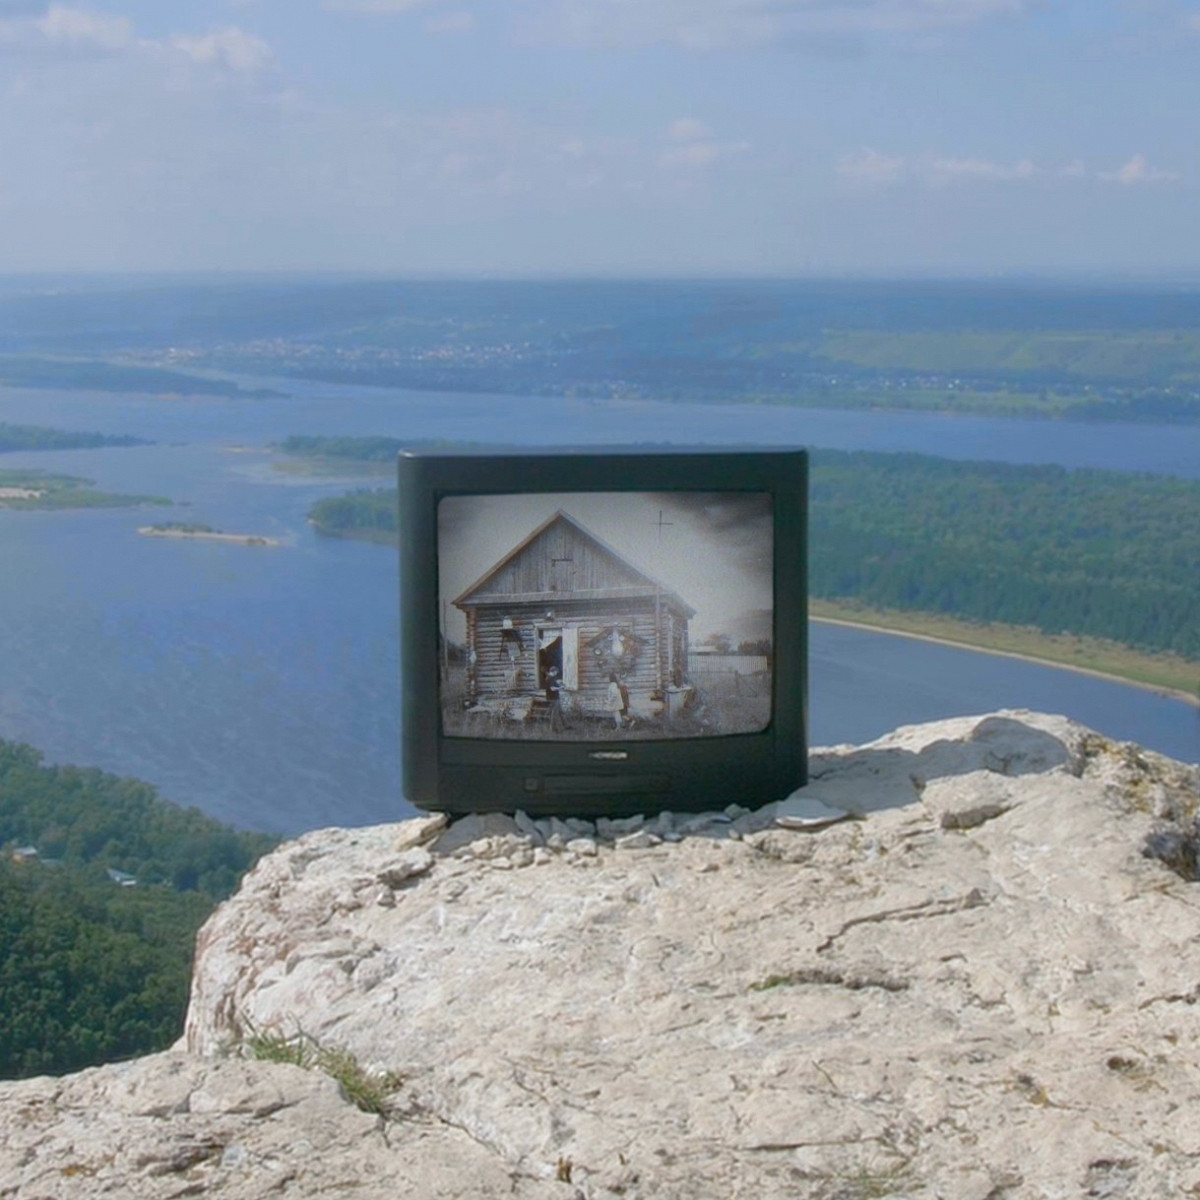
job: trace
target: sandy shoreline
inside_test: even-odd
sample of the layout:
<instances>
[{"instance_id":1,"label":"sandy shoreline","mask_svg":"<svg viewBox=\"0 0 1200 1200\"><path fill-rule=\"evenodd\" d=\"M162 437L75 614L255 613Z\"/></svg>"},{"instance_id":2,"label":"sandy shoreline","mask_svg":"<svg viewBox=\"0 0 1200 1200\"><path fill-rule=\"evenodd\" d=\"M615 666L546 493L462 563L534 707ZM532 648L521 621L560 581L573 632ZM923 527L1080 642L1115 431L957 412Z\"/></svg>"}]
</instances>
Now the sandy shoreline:
<instances>
[{"instance_id":1,"label":"sandy shoreline","mask_svg":"<svg viewBox=\"0 0 1200 1200\"><path fill-rule=\"evenodd\" d=\"M278 546L282 544L279 539L271 538L262 535L169 529L146 526L138 528L137 532L142 536L150 537L213 541L256 546Z\"/></svg>"},{"instance_id":2,"label":"sandy shoreline","mask_svg":"<svg viewBox=\"0 0 1200 1200\"><path fill-rule=\"evenodd\" d=\"M1184 702L1195 708L1200 708L1200 698L1188 691L1131 679L1120 675L1062 662L1058 660L978 645L967 641L941 637L840 618L811 616L810 621L916 640L937 645L970 650L976 652L1063 670L1148 691L1163 697Z\"/></svg>"}]
</instances>

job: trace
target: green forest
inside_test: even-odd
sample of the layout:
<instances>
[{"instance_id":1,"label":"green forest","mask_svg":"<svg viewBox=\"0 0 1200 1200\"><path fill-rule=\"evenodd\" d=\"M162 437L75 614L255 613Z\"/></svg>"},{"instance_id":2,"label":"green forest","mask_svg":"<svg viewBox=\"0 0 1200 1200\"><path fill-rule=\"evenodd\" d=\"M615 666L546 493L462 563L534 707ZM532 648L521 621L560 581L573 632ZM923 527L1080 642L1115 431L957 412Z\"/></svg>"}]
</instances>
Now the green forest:
<instances>
[{"instance_id":1,"label":"green forest","mask_svg":"<svg viewBox=\"0 0 1200 1200\"><path fill-rule=\"evenodd\" d=\"M265 834L241 832L162 799L151 785L92 769L46 765L32 746L0 740L0 946L0 1078L59 1073L167 1047L180 1035L185 1014L195 934L216 903L232 893L244 872L278 840Z\"/></svg>"},{"instance_id":2,"label":"green forest","mask_svg":"<svg viewBox=\"0 0 1200 1200\"><path fill-rule=\"evenodd\" d=\"M775 404L804 407L986 413L994 416L1095 421L1200 423L1200 290L1190 286L987 280L625 280L315 281L170 284L0 299L0 385L238 398L277 395L269 386L281 378L459 393ZM247 374L263 377L261 390L239 383Z\"/></svg>"},{"instance_id":3,"label":"green forest","mask_svg":"<svg viewBox=\"0 0 1200 1200\"><path fill-rule=\"evenodd\" d=\"M269 398L283 394L266 388L248 390L231 381L213 379L149 365L139 365L101 360L20 355L0 355L0 386L40 389L65 389L167 395L208 395L245 398Z\"/></svg>"},{"instance_id":4,"label":"green forest","mask_svg":"<svg viewBox=\"0 0 1200 1200\"><path fill-rule=\"evenodd\" d=\"M0 508L26 510L164 506L170 506L173 502L166 497L104 492L93 489L93 481L78 477L52 474L28 469L0 469L0 489L11 489L11 494L0 493Z\"/></svg>"},{"instance_id":5,"label":"green forest","mask_svg":"<svg viewBox=\"0 0 1200 1200\"><path fill-rule=\"evenodd\" d=\"M316 502L309 512L309 520L319 532L332 536L353 537L359 539L395 544L397 536L397 497L394 489L363 489L345 495L326 498Z\"/></svg>"},{"instance_id":6,"label":"green forest","mask_svg":"<svg viewBox=\"0 0 1200 1200\"><path fill-rule=\"evenodd\" d=\"M0 422L0 452L76 449L81 448L122 447L150 444L143 440L129 435L109 435L93 432L76 432L39 426L23 425Z\"/></svg>"},{"instance_id":7,"label":"green forest","mask_svg":"<svg viewBox=\"0 0 1200 1200\"><path fill-rule=\"evenodd\" d=\"M784 405L806 407L983 413L995 416L1068 420L1195 423L1200 420L1200 306L1196 291L958 282L682 281L532 284L495 282L490 284L390 284L340 297L352 307L339 319L337 303L320 308L326 323L264 342L228 342L210 352L210 365L230 370L437 391Z\"/></svg>"},{"instance_id":8,"label":"green forest","mask_svg":"<svg viewBox=\"0 0 1200 1200\"><path fill-rule=\"evenodd\" d=\"M291 435L278 445L279 451L290 456L341 459L361 462L394 463L399 450L404 446L413 444L397 438L382 436L371 437Z\"/></svg>"},{"instance_id":9,"label":"green forest","mask_svg":"<svg viewBox=\"0 0 1200 1200\"><path fill-rule=\"evenodd\" d=\"M460 440L423 438L405 439L387 436L347 436L291 435L276 447L281 453L299 458L338 460L348 462L393 465L401 449L451 449L463 451L484 446L485 443ZM490 450L498 447L499 443L489 442L485 444Z\"/></svg>"},{"instance_id":10,"label":"green forest","mask_svg":"<svg viewBox=\"0 0 1200 1200\"><path fill-rule=\"evenodd\" d=\"M1111 640L1141 650L1200 659L1200 483L1163 477L1043 466L956 462L912 454L818 451L812 457L810 520L810 593L821 600L852 600L876 608L938 614ZM381 540L396 537L395 491L377 488L319 501L310 518L325 533Z\"/></svg>"},{"instance_id":11,"label":"green forest","mask_svg":"<svg viewBox=\"0 0 1200 1200\"><path fill-rule=\"evenodd\" d=\"M1200 565L1200 483L1155 476L1043 466L953 462L924 456L821 451L814 456L810 511L810 583L812 594L825 599L851 598L875 607L953 615L973 620L1034 627L1045 634L1068 633L1107 639L1140 649L1200 658L1200 623L1196 619Z\"/></svg>"},{"instance_id":12,"label":"green forest","mask_svg":"<svg viewBox=\"0 0 1200 1200\"><path fill-rule=\"evenodd\" d=\"M996 376L1008 378L1037 377L1148 386L1152 383L1190 385L1200 382L1200 332L1187 327L1175 329L1066 329L842 330L824 333L814 348L822 358L863 368Z\"/></svg>"}]
</instances>

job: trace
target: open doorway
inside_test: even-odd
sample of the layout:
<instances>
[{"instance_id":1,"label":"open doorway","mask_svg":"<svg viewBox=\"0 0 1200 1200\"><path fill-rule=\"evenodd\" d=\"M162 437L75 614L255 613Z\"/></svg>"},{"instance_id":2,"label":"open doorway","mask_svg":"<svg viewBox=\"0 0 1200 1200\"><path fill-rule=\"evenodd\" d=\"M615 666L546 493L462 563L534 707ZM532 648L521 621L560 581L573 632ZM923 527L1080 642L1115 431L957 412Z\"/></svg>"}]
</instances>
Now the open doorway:
<instances>
[{"instance_id":1,"label":"open doorway","mask_svg":"<svg viewBox=\"0 0 1200 1200\"><path fill-rule=\"evenodd\" d=\"M561 688L563 676L563 649L562 630L557 628L540 628L537 632L537 675L540 687L548 693L551 687Z\"/></svg>"}]
</instances>

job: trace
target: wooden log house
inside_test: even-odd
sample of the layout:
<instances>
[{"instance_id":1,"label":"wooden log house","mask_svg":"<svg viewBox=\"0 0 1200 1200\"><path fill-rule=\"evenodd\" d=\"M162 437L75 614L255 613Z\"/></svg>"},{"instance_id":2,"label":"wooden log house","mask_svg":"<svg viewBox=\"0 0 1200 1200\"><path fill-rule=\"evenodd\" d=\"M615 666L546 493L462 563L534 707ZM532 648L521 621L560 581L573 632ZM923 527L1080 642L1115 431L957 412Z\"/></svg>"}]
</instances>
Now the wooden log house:
<instances>
[{"instance_id":1,"label":"wooden log house","mask_svg":"<svg viewBox=\"0 0 1200 1200\"><path fill-rule=\"evenodd\" d=\"M453 601L466 616L467 704L518 713L524 700L526 713L533 713L547 697L551 668L561 682L561 704L568 712L603 715L612 674L628 691L630 712L641 717L657 716L687 692L688 621L696 613L675 591L634 566L566 512L559 510Z\"/></svg>"}]
</instances>

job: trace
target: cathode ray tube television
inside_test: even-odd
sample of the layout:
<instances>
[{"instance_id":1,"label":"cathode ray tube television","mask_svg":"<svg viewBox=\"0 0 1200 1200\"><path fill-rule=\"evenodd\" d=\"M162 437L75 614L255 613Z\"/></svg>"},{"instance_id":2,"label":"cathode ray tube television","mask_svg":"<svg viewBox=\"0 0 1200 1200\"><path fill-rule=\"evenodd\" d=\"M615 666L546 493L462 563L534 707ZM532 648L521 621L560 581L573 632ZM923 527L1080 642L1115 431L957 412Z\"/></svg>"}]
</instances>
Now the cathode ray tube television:
<instances>
[{"instance_id":1,"label":"cathode ray tube television","mask_svg":"<svg viewBox=\"0 0 1200 1200\"><path fill-rule=\"evenodd\" d=\"M782 798L807 782L807 453L800 449L583 447L478 451L414 449L402 451L398 460L403 783L406 799L422 809L452 813L523 810L531 815L593 816L759 806Z\"/></svg>"}]
</instances>

